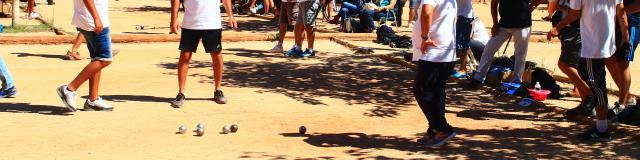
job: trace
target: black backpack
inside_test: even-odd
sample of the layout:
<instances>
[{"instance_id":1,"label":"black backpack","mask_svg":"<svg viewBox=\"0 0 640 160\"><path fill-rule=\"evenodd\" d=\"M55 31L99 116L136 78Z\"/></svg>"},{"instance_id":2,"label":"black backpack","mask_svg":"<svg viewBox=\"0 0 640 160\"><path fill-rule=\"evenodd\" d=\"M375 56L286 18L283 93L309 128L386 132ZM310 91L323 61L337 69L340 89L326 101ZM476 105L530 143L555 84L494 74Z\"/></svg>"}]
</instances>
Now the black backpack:
<instances>
[{"instance_id":1,"label":"black backpack","mask_svg":"<svg viewBox=\"0 0 640 160\"><path fill-rule=\"evenodd\" d=\"M392 41L390 40L397 38L397 36L391 27L384 25L382 25L376 29L376 34L377 36L376 41L377 43L381 43L387 45Z\"/></svg>"},{"instance_id":2,"label":"black backpack","mask_svg":"<svg viewBox=\"0 0 640 160\"><path fill-rule=\"evenodd\" d=\"M548 73L546 69L540 68L536 68L532 73L531 77L532 77L531 81L531 85L534 86L538 81L540 84L542 89L548 90L552 92L548 95L548 98L553 99L558 99L561 97L560 90L561 89L554 78Z\"/></svg>"}]
</instances>

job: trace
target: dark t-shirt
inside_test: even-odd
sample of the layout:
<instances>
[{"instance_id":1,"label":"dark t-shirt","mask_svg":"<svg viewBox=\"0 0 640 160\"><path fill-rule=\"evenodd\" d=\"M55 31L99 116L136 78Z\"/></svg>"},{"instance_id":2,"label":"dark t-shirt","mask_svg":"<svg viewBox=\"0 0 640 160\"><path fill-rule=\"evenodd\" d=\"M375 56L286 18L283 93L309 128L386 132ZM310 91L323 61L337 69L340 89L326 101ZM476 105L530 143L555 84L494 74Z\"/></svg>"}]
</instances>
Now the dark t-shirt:
<instances>
[{"instance_id":1,"label":"dark t-shirt","mask_svg":"<svg viewBox=\"0 0 640 160\"><path fill-rule=\"evenodd\" d=\"M499 0L498 4L498 9L500 17L499 24L500 27L509 28L524 28L532 26L532 16L530 11L529 13L529 0Z\"/></svg>"}]
</instances>

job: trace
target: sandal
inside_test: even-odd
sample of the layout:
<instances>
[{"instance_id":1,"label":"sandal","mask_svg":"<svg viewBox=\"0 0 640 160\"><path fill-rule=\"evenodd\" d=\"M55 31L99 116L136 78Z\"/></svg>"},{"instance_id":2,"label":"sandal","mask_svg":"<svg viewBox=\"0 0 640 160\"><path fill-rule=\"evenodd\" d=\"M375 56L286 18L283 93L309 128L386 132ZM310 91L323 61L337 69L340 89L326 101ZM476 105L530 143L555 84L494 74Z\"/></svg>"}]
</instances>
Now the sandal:
<instances>
[{"instance_id":1,"label":"sandal","mask_svg":"<svg viewBox=\"0 0 640 160\"><path fill-rule=\"evenodd\" d=\"M69 61L70 60L81 60L82 58L81 56L80 58L79 52L75 51L77 52L68 51L66 55Z\"/></svg>"}]
</instances>

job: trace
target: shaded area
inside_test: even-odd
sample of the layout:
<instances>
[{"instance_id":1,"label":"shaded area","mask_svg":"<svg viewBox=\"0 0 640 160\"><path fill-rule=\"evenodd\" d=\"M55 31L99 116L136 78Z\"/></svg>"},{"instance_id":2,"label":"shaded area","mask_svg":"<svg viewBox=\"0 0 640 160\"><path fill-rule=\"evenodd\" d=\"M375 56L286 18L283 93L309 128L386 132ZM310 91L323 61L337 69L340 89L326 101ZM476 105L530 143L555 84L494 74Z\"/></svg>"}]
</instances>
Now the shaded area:
<instances>
[{"instance_id":1,"label":"shaded area","mask_svg":"<svg viewBox=\"0 0 640 160\"><path fill-rule=\"evenodd\" d=\"M35 105L28 103L16 103L0 102L0 112L19 113L32 113L48 115L56 115L63 116L74 115L66 109L66 108L58 106L44 105Z\"/></svg>"},{"instance_id":2,"label":"shaded area","mask_svg":"<svg viewBox=\"0 0 640 160\"><path fill-rule=\"evenodd\" d=\"M158 12L171 13L171 7L166 7L154 6L144 5L146 6L138 7L124 7L124 11L127 12ZM184 10L181 6L179 10L180 11L184 11ZM166 3L169 4L169 2Z\"/></svg>"},{"instance_id":3,"label":"shaded area","mask_svg":"<svg viewBox=\"0 0 640 160\"><path fill-rule=\"evenodd\" d=\"M301 102L314 105L326 105L318 98L326 97L344 100L350 105L364 104L375 106L370 112L364 113L365 116L378 117L393 117L398 116L398 112L409 106L413 100L411 90L413 75L411 71L399 68L392 64L382 62L376 58L360 56L338 56L333 58L315 57L320 63L302 64L297 61L281 62L264 61L260 62L225 62L226 70L224 74L223 86L236 87L260 88L259 92L266 92L282 94ZM202 74L196 73L189 76L200 78L200 83L213 83L213 78L211 74ZM190 67L195 68L211 67L209 61L192 61ZM176 63L162 63L157 66L169 69L176 69Z\"/></svg>"},{"instance_id":4,"label":"shaded area","mask_svg":"<svg viewBox=\"0 0 640 160\"><path fill-rule=\"evenodd\" d=\"M261 159L280 160L288 159L299 160L308 160L312 159L325 160L332 160L337 159L336 157L322 156L313 158L305 157L297 157L286 155L277 154L273 154L266 152L243 152L243 154L236 158L243 159Z\"/></svg>"},{"instance_id":5,"label":"shaded area","mask_svg":"<svg viewBox=\"0 0 640 160\"><path fill-rule=\"evenodd\" d=\"M116 102L161 102L168 103L173 100L173 98L167 97L161 97L142 95L102 95L99 97L101 97L105 100ZM212 98L188 98L188 97L185 99L190 100L212 100ZM86 99L89 97L87 96L82 96L82 98Z\"/></svg>"},{"instance_id":6,"label":"shaded area","mask_svg":"<svg viewBox=\"0 0 640 160\"><path fill-rule=\"evenodd\" d=\"M67 58L68 57L64 54L41 54L23 53L12 53L10 54L14 54L18 57L39 57L44 58L57 59L66 60Z\"/></svg>"}]
</instances>

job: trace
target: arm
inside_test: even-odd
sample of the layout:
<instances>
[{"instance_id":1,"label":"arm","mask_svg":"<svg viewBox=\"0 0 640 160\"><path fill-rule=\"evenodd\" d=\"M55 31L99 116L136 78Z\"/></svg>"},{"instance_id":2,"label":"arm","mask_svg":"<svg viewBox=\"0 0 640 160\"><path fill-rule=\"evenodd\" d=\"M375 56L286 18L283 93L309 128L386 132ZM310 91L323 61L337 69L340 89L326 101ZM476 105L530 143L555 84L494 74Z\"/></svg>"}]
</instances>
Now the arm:
<instances>
[{"instance_id":1,"label":"arm","mask_svg":"<svg viewBox=\"0 0 640 160\"><path fill-rule=\"evenodd\" d=\"M390 4L386 6L385 5L385 10L390 10L394 9L396 4L397 0L390 0Z\"/></svg>"},{"instance_id":2,"label":"arm","mask_svg":"<svg viewBox=\"0 0 640 160\"><path fill-rule=\"evenodd\" d=\"M83 0L85 6L92 16L94 20L95 25L95 29L94 31L98 34L102 32L103 30L103 25L99 15L95 7L94 1L92 0Z\"/></svg>"},{"instance_id":3,"label":"arm","mask_svg":"<svg viewBox=\"0 0 640 160\"><path fill-rule=\"evenodd\" d=\"M237 23L234 17L233 18L233 14L231 0L222 0L224 8L228 16L228 19L229 27L233 29L233 30L237 30Z\"/></svg>"},{"instance_id":4,"label":"arm","mask_svg":"<svg viewBox=\"0 0 640 160\"><path fill-rule=\"evenodd\" d=\"M421 28L421 36L423 40L421 47L421 51L425 54L427 54L425 52L429 46L433 46L435 45L433 41L429 38L429 34L432 22L432 21L434 6L426 4L424 4L421 11L420 11L422 16L420 16Z\"/></svg>"},{"instance_id":5,"label":"arm","mask_svg":"<svg viewBox=\"0 0 640 160\"><path fill-rule=\"evenodd\" d=\"M640 2L637 1L625 7L625 10L630 13L636 13L640 11Z\"/></svg>"},{"instance_id":6,"label":"arm","mask_svg":"<svg viewBox=\"0 0 640 160\"><path fill-rule=\"evenodd\" d=\"M616 11L617 18L620 28L623 42L629 43L630 39L628 29L629 24L628 23L627 14L625 10L624 9L624 5L622 4L618 4L616 7L617 13Z\"/></svg>"},{"instance_id":7,"label":"arm","mask_svg":"<svg viewBox=\"0 0 640 160\"><path fill-rule=\"evenodd\" d=\"M177 22L178 15L180 3L180 0L171 0L171 13L170 30L170 34L178 34L178 31L180 27Z\"/></svg>"},{"instance_id":8,"label":"arm","mask_svg":"<svg viewBox=\"0 0 640 160\"><path fill-rule=\"evenodd\" d=\"M498 1L500 0L492 0L491 3L491 13L493 24L493 28L492 26L491 32L492 36L495 36L497 33L499 28L498 13Z\"/></svg>"},{"instance_id":9,"label":"arm","mask_svg":"<svg viewBox=\"0 0 640 160\"><path fill-rule=\"evenodd\" d=\"M559 34L558 31L561 30L569 24L577 20L581 17L581 10L574 10L572 9L567 16L563 19L554 27L548 32L547 39L550 40L551 40L552 37L555 37Z\"/></svg>"}]
</instances>

